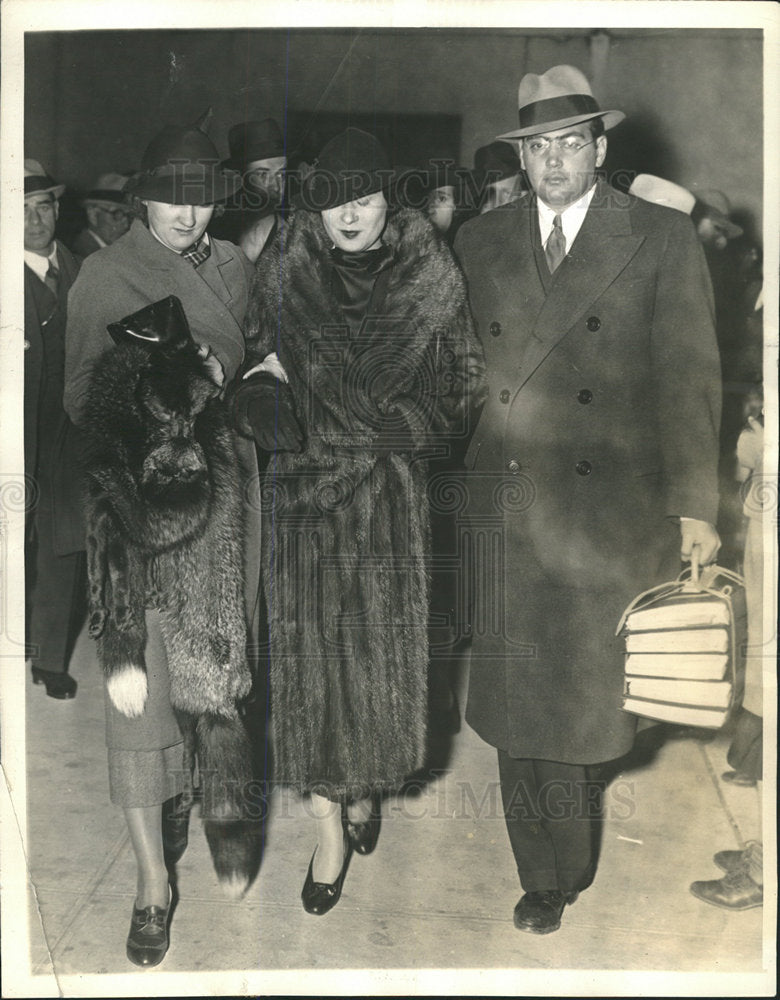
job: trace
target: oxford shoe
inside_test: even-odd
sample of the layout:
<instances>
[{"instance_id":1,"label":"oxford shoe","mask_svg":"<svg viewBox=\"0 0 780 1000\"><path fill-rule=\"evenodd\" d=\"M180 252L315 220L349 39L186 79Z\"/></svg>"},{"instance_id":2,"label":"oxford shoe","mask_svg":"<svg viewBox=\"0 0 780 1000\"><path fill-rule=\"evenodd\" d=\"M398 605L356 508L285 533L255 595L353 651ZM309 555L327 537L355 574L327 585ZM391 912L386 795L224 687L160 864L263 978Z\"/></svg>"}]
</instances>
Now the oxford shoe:
<instances>
[{"instance_id":1,"label":"oxford shoe","mask_svg":"<svg viewBox=\"0 0 780 1000\"><path fill-rule=\"evenodd\" d=\"M164 907L153 905L143 908L133 907L130 929L126 945L126 955L133 964L143 967L152 967L161 963L167 952L169 944L168 931L168 920L170 911L171 891L169 886L169 905Z\"/></svg>"},{"instance_id":2,"label":"oxford shoe","mask_svg":"<svg viewBox=\"0 0 780 1000\"><path fill-rule=\"evenodd\" d=\"M746 868L740 867L725 874L721 879L706 881L695 881L690 886L691 893L699 899L712 905L731 910L743 910L760 906L763 902L763 888L750 877Z\"/></svg>"},{"instance_id":3,"label":"oxford shoe","mask_svg":"<svg viewBox=\"0 0 780 1000\"><path fill-rule=\"evenodd\" d=\"M514 925L518 930L538 934L547 934L555 931L560 927L562 914L566 905L574 902L578 896L578 892L567 892L559 890L529 891L519 900L514 911Z\"/></svg>"}]
</instances>

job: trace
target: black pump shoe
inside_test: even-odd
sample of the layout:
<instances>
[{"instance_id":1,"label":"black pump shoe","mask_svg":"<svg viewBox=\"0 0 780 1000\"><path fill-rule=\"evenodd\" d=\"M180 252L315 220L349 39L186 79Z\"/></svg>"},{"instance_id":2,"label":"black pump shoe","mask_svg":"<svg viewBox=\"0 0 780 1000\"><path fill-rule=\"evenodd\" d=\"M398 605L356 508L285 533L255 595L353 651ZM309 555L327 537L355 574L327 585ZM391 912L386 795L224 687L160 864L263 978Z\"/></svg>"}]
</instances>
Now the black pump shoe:
<instances>
[{"instance_id":1,"label":"black pump shoe","mask_svg":"<svg viewBox=\"0 0 780 1000\"><path fill-rule=\"evenodd\" d=\"M345 818L345 829L351 846L356 853L365 856L371 854L376 846L379 834L381 822L381 813L377 803L372 799L371 812L368 820L361 822L354 822L349 819L348 814Z\"/></svg>"},{"instance_id":2,"label":"black pump shoe","mask_svg":"<svg viewBox=\"0 0 780 1000\"><path fill-rule=\"evenodd\" d=\"M344 839L344 858L341 870L335 882L331 883L314 882L312 873L314 857L316 850L312 856L301 895L303 906L306 912L316 915L323 915L330 911L339 901L346 873L351 855L351 848L349 840L345 832Z\"/></svg>"},{"instance_id":3,"label":"black pump shoe","mask_svg":"<svg viewBox=\"0 0 780 1000\"><path fill-rule=\"evenodd\" d=\"M161 963L169 947L168 924L172 898L171 890L169 888L169 904L165 907L152 905L144 908L133 907L130 930L126 945L127 958L136 965L144 967L152 967Z\"/></svg>"}]
</instances>

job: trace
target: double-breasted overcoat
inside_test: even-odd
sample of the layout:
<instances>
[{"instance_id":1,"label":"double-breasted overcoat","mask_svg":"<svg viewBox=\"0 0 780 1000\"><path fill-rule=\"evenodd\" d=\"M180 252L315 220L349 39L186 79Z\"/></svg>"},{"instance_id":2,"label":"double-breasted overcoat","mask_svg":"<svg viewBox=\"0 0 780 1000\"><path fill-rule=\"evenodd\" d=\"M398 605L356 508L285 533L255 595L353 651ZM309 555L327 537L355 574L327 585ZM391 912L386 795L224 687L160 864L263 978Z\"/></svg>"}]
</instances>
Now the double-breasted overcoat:
<instances>
[{"instance_id":1,"label":"double-breasted overcoat","mask_svg":"<svg viewBox=\"0 0 780 1000\"><path fill-rule=\"evenodd\" d=\"M466 274L471 307L485 352L490 392L466 456L466 506L475 569L472 662L467 719L484 739L512 756L586 764L613 759L628 751L633 739L635 718L621 710L623 645L614 632L624 607L639 592L680 572L680 516L715 522L718 504L716 479L720 409L720 369L713 324L712 296L705 260L688 216L641 201L599 182L580 231L555 275L550 275L542 253L535 198L528 198L482 215L461 228L454 248Z\"/></svg>"}]
</instances>

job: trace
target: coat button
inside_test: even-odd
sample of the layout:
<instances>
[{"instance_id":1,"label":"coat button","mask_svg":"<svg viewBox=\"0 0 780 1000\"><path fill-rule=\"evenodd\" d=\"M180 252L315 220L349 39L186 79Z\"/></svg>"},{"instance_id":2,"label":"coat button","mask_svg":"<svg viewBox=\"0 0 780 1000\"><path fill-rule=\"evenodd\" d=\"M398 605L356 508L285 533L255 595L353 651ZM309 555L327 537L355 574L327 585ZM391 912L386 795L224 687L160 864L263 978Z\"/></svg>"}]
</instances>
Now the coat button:
<instances>
[{"instance_id":1,"label":"coat button","mask_svg":"<svg viewBox=\"0 0 780 1000\"><path fill-rule=\"evenodd\" d=\"M593 394L591 390L587 389L583 389L579 391L577 398L579 402L585 405L590 403L593 398Z\"/></svg>"},{"instance_id":2,"label":"coat button","mask_svg":"<svg viewBox=\"0 0 780 1000\"><path fill-rule=\"evenodd\" d=\"M489 329L491 336L496 337L500 336L502 331L500 322L495 321L490 324Z\"/></svg>"},{"instance_id":3,"label":"coat button","mask_svg":"<svg viewBox=\"0 0 780 1000\"><path fill-rule=\"evenodd\" d=\"M601 326L601 322L599 318L595 316L591 316L586 320L586 324L588 331L595 332L599 330Z\"/></svg>"},{"instance_id":4,"label":"coat button","mask_svg":"<svg viewBox=\"0 0 780 1000\"><path fill-rule=\"evenodd\" d=\"M29 350L31 345L29 340L25 339L24 342L24 349L25 351Z\"/></svg>"},{"instance_id":5,"label":"coat button","mask_svg":"<svg viewBox=\"0 0 780 1000\"><path fill-rule=\"evenodd\" d=\"M505 404L509 402L510 394L509 390L505 389L500 392L499 396L500 402Z\"/></svg>"},{"instance_id":6,"label":"coat button","mask_svg":"<svg viewBox=\"0 0 780 1000\"><path fill-rule=\"evenodd\" d=\"M519 473L521 469L521 464L514 459L508 461L507 466L508 470L511 474L515 475Z\"/></svg>"},{"instance_id":7,"label":"coat button","mask_svg":"<svg viewBox=\"0 0 780 1000\"><path fill-rule=\"evenodd\" d=\"M582 476L586 476L590 474L592 470L592 466L590 462L586 460L584 460L577 463L576 468L577 473Z\"/></svg>"}]
</instances>

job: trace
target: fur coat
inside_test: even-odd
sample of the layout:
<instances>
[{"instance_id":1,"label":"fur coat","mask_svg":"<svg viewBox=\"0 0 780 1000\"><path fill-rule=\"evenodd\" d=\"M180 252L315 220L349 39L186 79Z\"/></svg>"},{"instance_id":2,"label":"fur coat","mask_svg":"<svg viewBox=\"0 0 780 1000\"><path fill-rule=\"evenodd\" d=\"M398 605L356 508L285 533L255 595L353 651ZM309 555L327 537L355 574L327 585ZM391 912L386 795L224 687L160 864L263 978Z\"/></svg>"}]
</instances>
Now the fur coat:
<instances>
[{"instance_id":1,"label":"fur coat","mask_svg":"<svg viewBox=\"0 0 780 1000\"><path fill-rule=\"evenodd\" d=\"M334 798L393 788L422 764L426 738L430 543L427 460L448 449L444 437L467 433L469 393L480 383L483 356L472 327L463 278L446 245L418 212L403 210L390 217L382 238L394 251L381 302L374 302L358 330L348 328L334 290L328 238L319 215L298 211L275 244L259 259L247 319L248 367L276 351L286 374L306 441L301 452L272 454L263 485L264 567L270 626L272 719L277 780ZM238 393L251 393L251 378Z\"/></svg>"},{"instance_id":2,"label":"fur coat","mask_svg":"<svg viewBox=\"0 0 780 1000\"><path fill-rule=\"evenodd\" d=\"M202 361L193 350L168 357L149 353L145 348L121 345L106 352L96 363L88 391L84 424L89 436L85 505L89 578L90 633L96 641L109 697L118 710L131 718L142 714L147 700L145 607L158 607L168 663L171 702L181 726L190 773L197 757L203 800L203 818L217 873L230 893L243 891L259 864L259 827L248 822L245 794L253 780L250 746L236 704L250 689L243 601L242 508L235 443L216 385L206 376Z\"/></svg>"}]
</instances>

